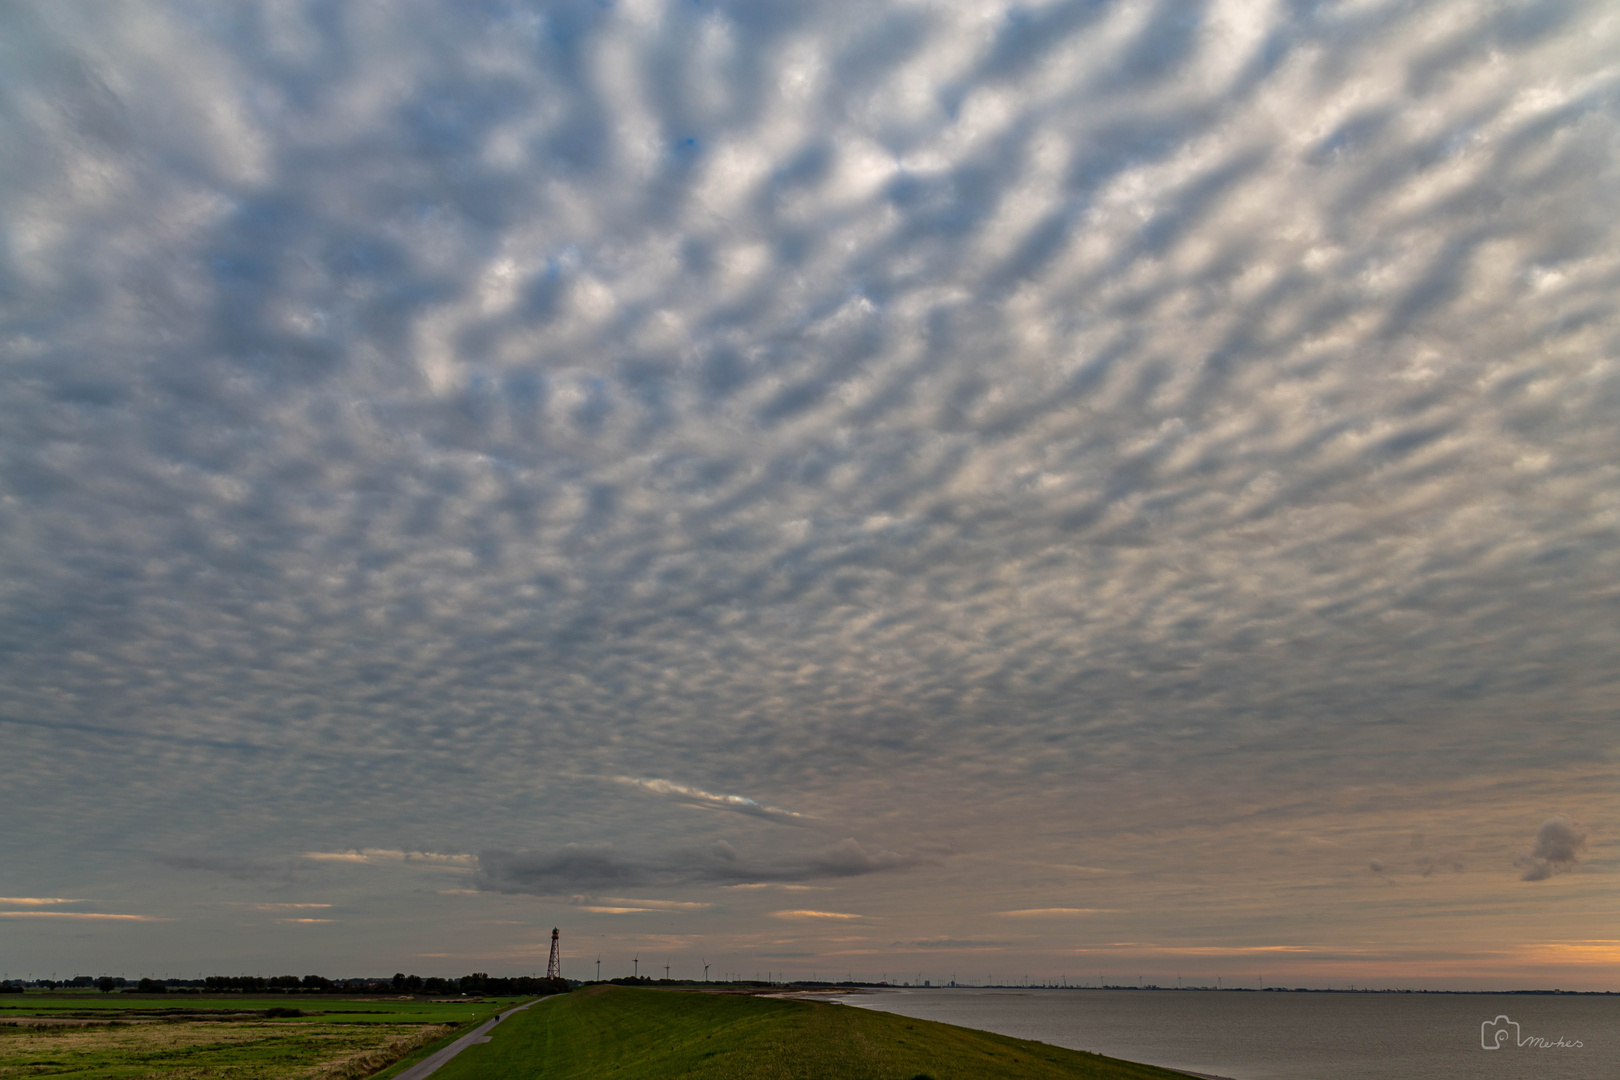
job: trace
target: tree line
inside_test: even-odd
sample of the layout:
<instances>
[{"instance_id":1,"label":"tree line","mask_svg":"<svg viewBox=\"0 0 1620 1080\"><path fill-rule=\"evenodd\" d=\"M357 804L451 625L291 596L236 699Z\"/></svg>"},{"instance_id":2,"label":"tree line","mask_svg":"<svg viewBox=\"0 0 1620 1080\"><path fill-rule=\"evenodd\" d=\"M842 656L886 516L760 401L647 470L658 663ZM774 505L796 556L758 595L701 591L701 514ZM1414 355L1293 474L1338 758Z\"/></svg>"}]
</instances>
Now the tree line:
<instances>
[{"instance_id":1,"label":"tree line","mask_svg":"<svg viewBox=\"0 0 1620 1080\"><path fill-rule=\"evenodd\" d=\"M114 976L79 976L66 980L7 980L0 984L0 993L22 991L25 985L39 989L98 989L103 992L170 993L346 994L375 993L419 995L518 996L569 992L568 980L529 976L499 977L478 971L458 978L427 977L399 972L388 978L332 978L316 975L261 976L257 975L211 976L200 979L164 979L140 978L137 982Z\"/></svg>"},{"instance_id":2,"label":"tree line","mask_svg":"<svg viewBox=\"0 0 1620 1080\"><path fill-rule=\"evenodd\" d=\"M203 989L212 992L301 993L385 993L419 995L459 994L473 996L501 996L568 992L568 980L529 976L499 977L478 971L458 978L428 977L398 972L389 979L330 979L318 975L265 977L261 976L211 976L203 980Z\"/></svg>"}]
</instances>

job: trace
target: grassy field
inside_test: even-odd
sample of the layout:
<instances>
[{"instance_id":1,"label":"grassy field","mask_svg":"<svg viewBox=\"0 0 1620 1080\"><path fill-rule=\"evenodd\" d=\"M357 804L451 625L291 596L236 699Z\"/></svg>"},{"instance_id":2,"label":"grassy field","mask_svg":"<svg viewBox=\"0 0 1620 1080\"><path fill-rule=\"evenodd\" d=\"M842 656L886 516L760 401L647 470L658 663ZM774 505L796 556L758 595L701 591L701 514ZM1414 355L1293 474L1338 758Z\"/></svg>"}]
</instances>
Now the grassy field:
<instances>
[{"instance_id":1,"label":"grassy field","mask_svg":"<svg viewBox=\"0 0 1620 1080\"><path fill-rule=\"evenodd\" d=\"M32 993L0 996L0 1022L38 1016L57 1016L88 1020L115 1016L124 1019L230 1013L260 1014L269 1009L296 1009L311 1018L332 1022L371 1023L459 1023L477 1016L485 1017L524 998L446 1000L369 997L348 998L336 995L154 995L82 993Z\"/></svg>"},{"instance_id":2,"label":"grassy field","mask_svg":"<svg viewBox=\"0 0 1620 1080\"><path fill-rule=\"evenodd\" d=\"M25 1077L71 1078L78 1080L198 1080L205 1077L229 1080L362 1080L395 1063L413 1060L522 998L440 1002L405 999L347 999L339 997L219 997L52 994L0 998L0 1080ZM300 1016L267 1014L298 1009Z\"/></svg>"},{"instance_id":3,"label":"grassy field","mask_svg":"<svg viewBox=\"0 0 1620 1080\"><path fill-rule=\"evenodd\" d=\"M1186 1080L1184 1074L983 1032L840 1005L735 995L599 987L543 1002L502 1022L489 1043L467 1048L434 1075L434 1080L567 1080L593 1078L630 1080L917 1080Z\"/></svg>"}]
</instances>

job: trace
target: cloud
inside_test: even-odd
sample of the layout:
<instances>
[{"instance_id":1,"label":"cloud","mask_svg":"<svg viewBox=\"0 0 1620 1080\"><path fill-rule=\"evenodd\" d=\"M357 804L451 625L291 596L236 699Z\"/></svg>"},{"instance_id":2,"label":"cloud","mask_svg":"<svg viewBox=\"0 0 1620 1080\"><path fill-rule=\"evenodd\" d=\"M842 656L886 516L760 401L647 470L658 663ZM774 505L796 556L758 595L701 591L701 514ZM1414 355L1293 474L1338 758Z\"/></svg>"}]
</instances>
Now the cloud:
<instances>
[{"instance_id":1,"label":"cloud","mask_svg":"<svg viewBox=\"0 0 1620 1080\"><path fill-rule=\"evenodd\" d=\"M621 914L646 913L654 910L642 907L616 906L581 905L579 910L599 914Z\"/></svg>"},{"instance_id":2,"label":"cloud","mask_svg":"<svg viewBox=\"0 0 1620 1080\"><path fill-rule=\"evenodd\" d=\"M155 861L172 869L215 873L239 880L255 880L288 875L287 866L261 860L229 856L199 855L156 855Z\"/></svg>"},{"instance_id":3,"label":"cloud","mask_svg":"<svg viewBox=\"0 0 1620 1080\"><path fill-rule=\"evenodd\" d=\"M1197 946L1165 945L1147 942L1128 941L1094 945L1071 949L1072 953L1082 955L1126 952L1146 957L1204 957L1304 955L1319 951L1306 946L1294 945Z\"/></svg>"},{"instance_id":4,"label":"cloud","mask_svg":"<svg viewBox=\"0 0 1620 1080\"><path fill-rule=\"evenodd\" d=\"M847 920L865 919L867 916L856 914L806 909L776 911L771 913L773 917L781 919L798 920L806 919Z\"/></svg>"},{"instance_id":5,"label":"cloud","mask_svg":"<svg viewBox=\"0 0 1620 1080\"><path fill-rule=\"evenodd\" d=\"M731 811L776 821L797 823L803 820L803 814L764 804L744 796L712 793L664 779L650 778L634 778L621 776L610 778L615 782L636 787L655 794L666 796L691 805Z\"/></svg>"},{"instance_id":6,"label":"cloud","mask_svg":"<svg viewBox=\"0 0 1620 1080\"><path fill-rule=\"evenodd\" d=\"M908 949L916 949L925 951L942 950L991 950L1005 948L1015 943L1003 940L973 939L959 939L947 937L915 939L907 941L898 940L891 943L891 948Z\"/></svg>"},{"instance_id":7,"label":"cloud","mask_svg":"<svg viewBox=\"0 0 1620 1080\"><path fill-rule=\"evenodd\" d=\"M82 899L30 897L0 897L0 904L27 906L36 906L79 903L88 902Z\"/></svg>"},{"instance_id":8,"label":"cloud","mask_svg":"<svg viewBox=\"0 0 1620 1080\"><path fill-rule=\"evenodd\" d=\"M417 852L394 849L380 849L370 848L346 851L324 852L303 852L302 858L318 862L372 865L385 865L404 864L420 869L447 870L466 870L477 864L473 855L449 853Z\"/></svg>"},{"instance_id":9,"label":"cloud","mask_svg":"<svg viewBox=\"0 0 1620 1080\"><path fill-rule=\"evenodd\" d=\"M332 919L308 917L288 917L275 919L276 923L285 924L324 924L333 923Z\"/></svg>"},{"instance_id":10,"label":"cloud","mask_svg":"<svg viewBox=\"0 0 1620 1080\"><path fill-rule=\"evenodd\" d=\"M1447 849L1433 852L1424 852L1413 857L1409 865L1409 872L1415 873L1424 878L1429 878L1441 872L1462 873L1466 868L1461 854L1453 850ZM1400 871L1400 866L1386 859L1371 859L1368 864L1370 872L1389 881L1390 876Z\"/></svg>"},{"instance_id":11,"label":"cloud","mask_svg":"<svg viewBox=\"0 0 1620 1080\"><path fill-rule=\"evenodd\" d=\"M1059 917L1089 915L1108 913L1117 909L1095 908L1050 907L1042 908L1009 910L993 912L997 915L1015 917Z\"/></svg>"},{"instance_id":12,"label":"cloud","mask_svg":"<svg viewBox=\"0 0 1620 1080\"><path fill-rule=\"evenodd\" d=\"M645 884L779 884L821 879L853 877L911 868L936 861L933 857L866 848L851 837L801 855L761 859L744 858L726 841L660 856L623 855L610 847L571 845L549 851L489 851L478 856L477 887L490 891L560 895L579 890L594 892L606 887Z\"/></svg>"},{"instance_id":13,"label":"cloud","mask_svg":"<svg viewBox=\"0 0 1620 1080\"><path fill-rule=\"evenodd\" d=\"M802 865L805 876L822 877L848 877L906 868L937 862L938 857L928 854L907 856L893 851L866 848L853 838L845 838L814 853Z\"/></svg>"},{"instance_id":14,"label":"cloud","mask_svg":"<svg viewBox=\"0 0 1620 1080\"><path fill-rule=\"evenodd\" d=\"M26 910L18 911L0 911L0 918L27 918L104 921L129 921L140 922L171 921L162 917L132 914L75 912Z\"/></svg>"},{"instance_id":15,"label":"cloud","mask_svg":"<svg viewBox=\"0 0 1620 1080\"><path fill-rule=\"evenodd\" d=\"M630 899L611 897L600 897L600 902L611 904L624 904L637 905L647 910L688 911L698 911L712 908L712 904L704 902L680 901L653 899Z\"/></svg>"},{"instance_id":16,"label":"cloud","mask_svg":"<svg viewBox=\"0 0 1620 1080\"><path fill-rule=\"evenodd\" d=\"M1463 860L1457 852L1447 850L1418 856L1415 860L1417 870L1423 877L1429 877L1441 871L1447 871L1453 873L1461 873L1466 869Z\"/></svg>"},{"instance_id":17,"label":"cloud","mask_svg":"<svg viewBox=\"0 0 1620 1080\"><path fill-rule=\"evenodd\" d=\"M1546 880L1557 874L1571 871L1579 861L1579 854L1586 846L1587 834L1584 828L1560 815L1546 820L1539 828L1533 846L1515 859L1515 864L1524 868L1521 880L1529 882Z\"/></svg>"},{"instance_id":18,"label":"cloud","mask_svg":"<svg viewBox=\"0 0 1620 1080\"><path fill-rule=\"evenodd\" d=\"M617 898L613 897L576 897L572 900L581 910L599 914L666 913L696 913L712 908L712 904L700 902Z\"/></svg>"},{"instance_id":19,"label":"cloud","mask_svg":"<svg viewBox=\"0 0 1620 1080\"><path fill-rule=\"evenodd\" d=\"M857 832L909 857L949 840L983 860L949 910L984 911L1062 887L1061 858L1130 866L1143 919L1206 918L1176 875L1207 854L1205 890L1274 912L1314 873L1311 857L1247 850L1238 821L1283 814L1331 826L1342 852L1381 851L1387 790L1497 836L1604 760L1616 680L1615 517L1620 168L1612 3L1058 3L496 4L284 5L222 16L205 0L128 5L26 0L0 5L0 292L7 297L0 346L0 785L40 820L4 852L16 881L121 881L162 896L183 869L251 883L302 873L363 890L344 864L474 870L406 851L490 851L476 870L497 891L620 894L669 885L799 885L905 868L872 851L816 852L818 841ZM1437 857L1388 859L1389 871L1472 888ZM893 908L930 905L919 875L892 874ZM716 823L747 857L705 848ZM698 816L626 794L724 811ZM1527 874L1573 865L1527 854Z\"/></svg>"},{"instance_id":20,"label":"cloud","mask_svg":"<svg viewBox=\"0 0 1620 1080\"><path fill-rule=\"evenodd\" d=\"M754 890L767 889L787 891L828 891L831 886L816 886L775 882L751 882L720 886L721 888L739 890Z\"/></svg>"},{"instance_id":21,"label":"cloud","mask_svg":"<svg viewBox=\"0 0 1620 1080\"><path fill-rule=\"evenodd\" d=\"M1620 960L1620 939L1587 939L1572 941L1553 941L1521 946L1519 952L1539 962L1570 962L1611 966Z\"/></svg>"}]
</instances>

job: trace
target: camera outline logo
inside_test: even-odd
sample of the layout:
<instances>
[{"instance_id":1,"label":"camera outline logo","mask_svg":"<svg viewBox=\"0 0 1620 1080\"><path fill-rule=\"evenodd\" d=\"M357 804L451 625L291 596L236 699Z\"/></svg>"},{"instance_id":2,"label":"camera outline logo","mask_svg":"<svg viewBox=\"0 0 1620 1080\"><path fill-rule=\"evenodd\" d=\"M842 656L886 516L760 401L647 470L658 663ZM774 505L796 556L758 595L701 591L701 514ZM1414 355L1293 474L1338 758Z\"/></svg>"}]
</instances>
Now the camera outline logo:
<instances>
[{"instance_id":1,"label":"camera outline logo","mask_svg":"<svg viewBox=\"0 0 1620 1080\"><path fill-rule=\"evenodd\" d=\"M1520 1042L1519 1024L1504 1015L1498 1015L1494 1020L1481 1022L1481 1044L1483 1050L1500 1050L1503 1038L1511 1034L1513 1046L1518 1046Z\"/></svg>"}]
</instances>

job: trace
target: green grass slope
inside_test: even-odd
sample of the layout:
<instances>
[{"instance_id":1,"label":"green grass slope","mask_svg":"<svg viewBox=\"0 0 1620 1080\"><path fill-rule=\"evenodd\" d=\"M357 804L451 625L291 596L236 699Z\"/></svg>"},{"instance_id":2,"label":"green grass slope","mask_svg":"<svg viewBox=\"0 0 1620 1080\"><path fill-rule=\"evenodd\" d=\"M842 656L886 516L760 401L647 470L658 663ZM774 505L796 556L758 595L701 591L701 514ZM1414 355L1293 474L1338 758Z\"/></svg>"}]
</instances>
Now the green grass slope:
<instances>
[{"instance_id":1,"label":"green grass slope","mask_svg":"<svg viewBox=\"0 0 1620 1080\"><path fill-rule=\"evenodd\" d=\"M468 1048L435 1074L434 1080L672 1080L912 1080L922 1075L937 1080L1185 1080L1185 1074L974 1030L834 1004L643 989L600 987L548 1000L506 1019L492 1033L492 1042Z\"/></svg>"}]
</instances>

